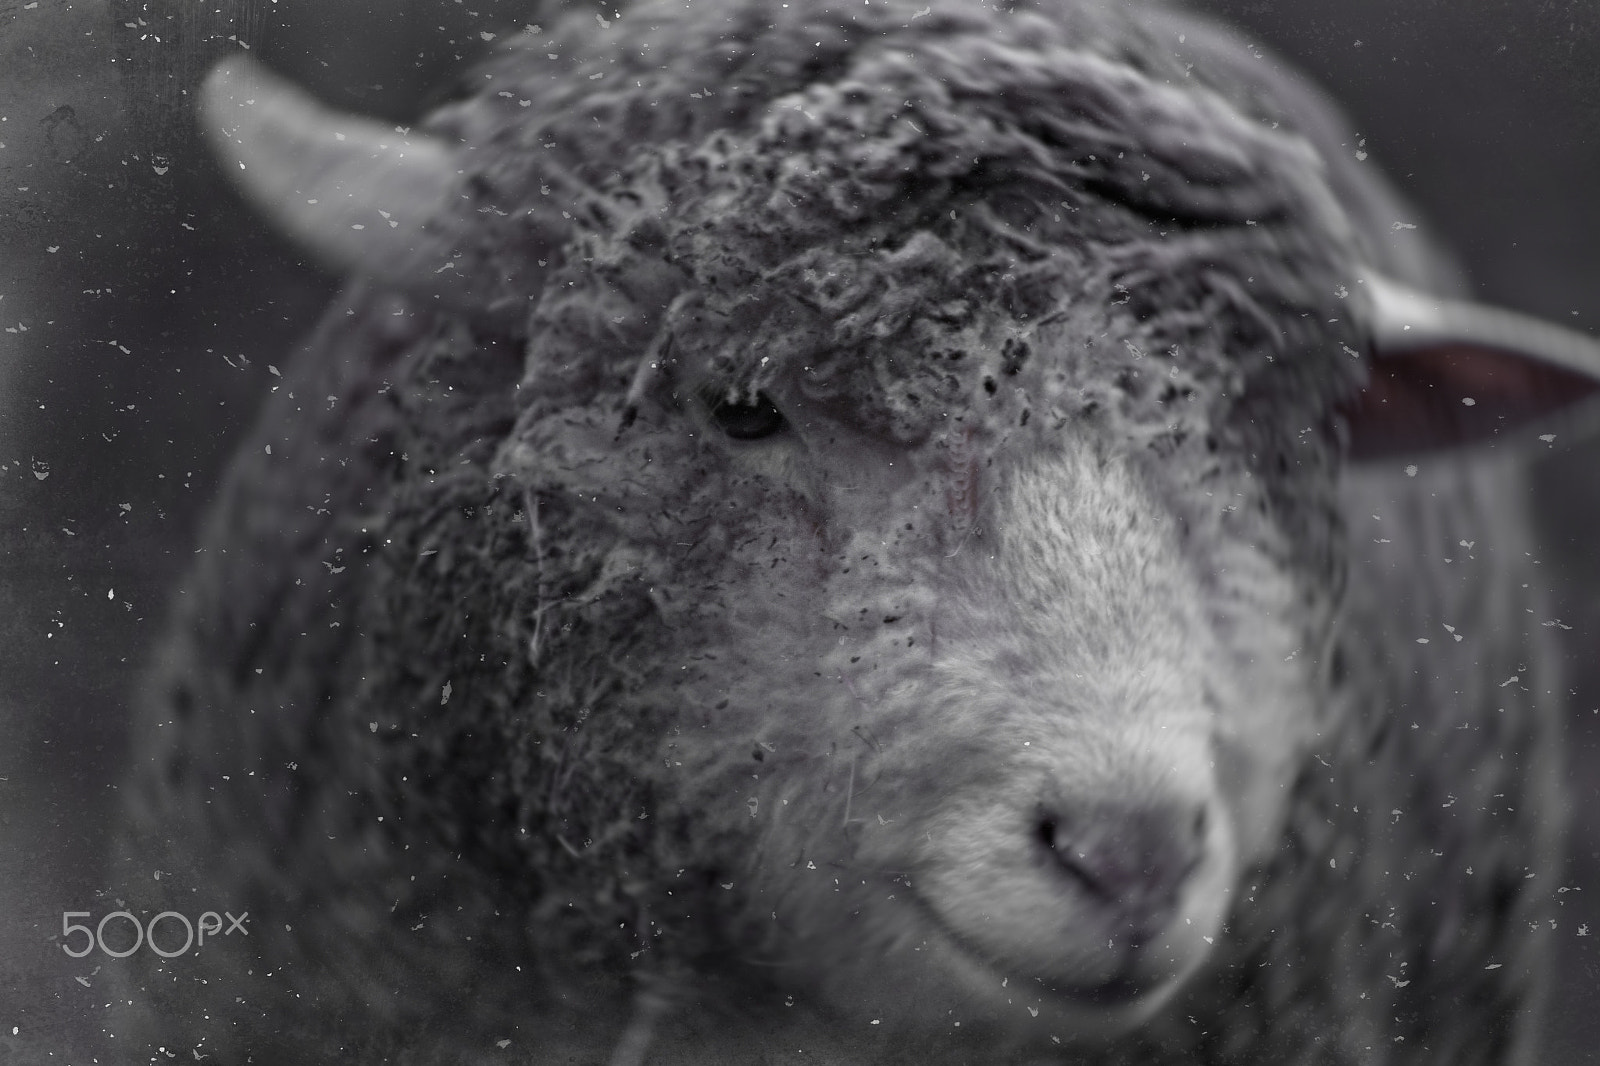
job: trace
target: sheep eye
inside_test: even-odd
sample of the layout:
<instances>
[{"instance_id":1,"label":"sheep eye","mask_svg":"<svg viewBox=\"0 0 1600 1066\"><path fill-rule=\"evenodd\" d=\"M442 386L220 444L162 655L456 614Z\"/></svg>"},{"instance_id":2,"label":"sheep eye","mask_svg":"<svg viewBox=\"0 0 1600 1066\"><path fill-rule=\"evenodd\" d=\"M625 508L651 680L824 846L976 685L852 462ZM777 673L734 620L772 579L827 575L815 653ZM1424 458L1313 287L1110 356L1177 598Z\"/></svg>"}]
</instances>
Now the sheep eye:
<instances>
[{"instance_id":1,"label":"sheep eye","mask_svg":"<svg viewBox=\"0 0 1600 1066\"><path fill-rule=\"evenodd\" d=\"M782 414L765 394L759 392L749 402L733 402L728 400L725 394L707 397L712 419L727 437L736 440L756 440L770 437L782 430L786 423Z\"/></svg>"}]
</instances>

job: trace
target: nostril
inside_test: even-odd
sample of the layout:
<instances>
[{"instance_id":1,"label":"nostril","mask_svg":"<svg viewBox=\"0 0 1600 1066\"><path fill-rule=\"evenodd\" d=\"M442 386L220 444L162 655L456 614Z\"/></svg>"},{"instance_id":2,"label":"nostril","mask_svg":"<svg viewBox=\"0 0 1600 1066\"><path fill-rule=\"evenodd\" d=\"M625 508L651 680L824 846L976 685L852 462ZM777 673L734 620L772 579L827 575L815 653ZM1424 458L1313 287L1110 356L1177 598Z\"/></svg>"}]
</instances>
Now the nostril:
<instances>
[{"instance_id":1,"label":"nostril","mask_svg":"<svg viewBox=\"0 0 1600 1066\"><path fill-rule=\"evenodd\" d=\"M1070 814L1055 810L1039 812L1034 825L1035 837L1053 865L1082 889L1128 919L1146 923L1168 919L1185 884L1203 860L1210 815L1204 804L1197 810L1176 806L1142 806L1097 802L1073 810Z\"/></svg>"},{"instance_id":2,"label":"nostril","mask_svg":"<svg viewBox=\"0 0 1600 1066\"><path fill-rule=\"evenodd\" d=\"M1076 818L1056 813L1041 814L1036 823L1035 834L1052 864L1076 882L1080 888L1107 901L1113 901L1125 891L1129 879L1128 856L1118 853L1117 843L1103 824L1098 824L1092 812L1079 811Z\"/></svg>"}]
</instances>

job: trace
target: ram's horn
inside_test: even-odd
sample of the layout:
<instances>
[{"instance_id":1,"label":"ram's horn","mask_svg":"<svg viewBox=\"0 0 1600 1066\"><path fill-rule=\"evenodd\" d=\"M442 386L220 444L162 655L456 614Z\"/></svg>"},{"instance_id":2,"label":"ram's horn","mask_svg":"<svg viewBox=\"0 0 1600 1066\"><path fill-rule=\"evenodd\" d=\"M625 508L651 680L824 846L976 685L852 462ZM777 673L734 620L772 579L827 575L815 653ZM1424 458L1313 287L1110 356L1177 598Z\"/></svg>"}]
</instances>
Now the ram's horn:
<instances>
[{"instance_id":1,"label":"ram's horn","mask_svg":"<svg viewBox=\"0 0 1600 1066\"><path fill-rule=\"evenodd\" d=\"M450 221L458 216L451 203L460 182L456 148L435 138L406 134L382 122L329 110L249 57L237 56L221 62L204 81L200 97L200 121L224 167L243 193L288 235L335 270L369 277L412 293L430 293L454 304L482 303L492 292L473 293L473 279L460 272L458 239Z\"/></svg>"}]
</instances>

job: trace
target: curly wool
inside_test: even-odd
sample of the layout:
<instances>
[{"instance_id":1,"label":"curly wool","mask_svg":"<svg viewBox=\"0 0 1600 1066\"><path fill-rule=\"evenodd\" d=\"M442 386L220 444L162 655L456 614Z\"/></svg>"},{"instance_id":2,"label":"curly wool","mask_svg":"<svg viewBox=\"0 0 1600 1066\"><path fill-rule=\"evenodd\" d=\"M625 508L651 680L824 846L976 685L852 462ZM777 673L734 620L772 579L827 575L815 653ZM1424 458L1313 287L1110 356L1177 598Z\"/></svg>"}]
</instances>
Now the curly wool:
<instances>
[{"instance_id":1,"label":"curly wool","mask_svg":"<svg viewBox=\"0 0 1600 1066\"><path fill-rule=\"evenodd\" d=\"M889 4L865 12L807 11L828 28L783 25L801 15L731 4L727 17L754 25L706 38L713 12L677 18L647 7L631 13L618 40L586 34L566 46L576 53L609 45L579 70L624 65L608 73L637 87L566 100L549 94L537 55L509 51L490 72L505 95L473 103L470 126L444 119L439 127L480 144L477 209L502 217L549 210L570 193L573 225L598 235L568 253L619 293L576 277L545 288L541 317L626 312L630 259L693 264L692 284L715 300L756 308L774 291L823 316L845 316L817 346L887 341L907 322L954 303L992 311L994 298L1019 320L1040 316L1063 297L1110 286L1125 294L1137 319L1153 324L1148 349L1160 353L1206 334L1180 367L1186 373L1228 329L1233 359L1202 376L1253 374L1265 357L1326 336L1310 325L1301 338L1276 334L1304 312L1329 311L1347 259L1343 219L1327 198L1318 160L1302 143L1242 121L1225 103L1162 84L1099 55L1156 63L1164 55L1116 11L1071 11L1066 23L967 7L910 20L913 8ZM742 56L725 89L707 99L663 80L716 65L694 49L708 45ZM1340 376L1285 384L1284 396L1340 396L1360 380L1355 367L1308 357L1298 371ZM609 339L610 330L587 328L572 342L544 335L535 319L539 355ZM658 69L627 66L645 40L672 58ZM631 361L639 347L610 343L586 351L590 364L610 350ZM551 189L551 172L568 175L578 191ZM818 85L780 77L817 68ZM530 124L524 98L550 119ZM799 45L815 66L798 64ZM1105 381L1104 366L1083 375ZM992 275L975 295L970 284Z\"/></svg>"},{"instance_id":2,"label":"curly wool","mask_svg":"<svg viewBox=\"0 0 1600 1066\"><path fill-rule=\"evenodd\" d=\"M1223 443L1243 454L1297 456L1296 470L1264 471L1281 514L1307 516L1291 540L1310 551L1306 566L1326 571L1330 504L1299 499L1305 485L1325 484L1326 453L1303 439L1264 439L1298 406L1314 424L1327 398L1347 395L1360 383L1360 363L1327 356L1357 346L1354 331L1329 338L1329 320L1354 325L1337 296L1350 283L1347 223L1328 200L1318 160L1300 141L1245 122L1225 104L1149 80L1102 56L1154 66L1162 55L1116 12L1074 12L1065 24L980 10L904 22L907 11L879 4L850 30L859 51L825 51L834 82L802 88L779 81L765 110L744 66L733 76L725 127L704 135L693 96L647 80L623 102L614 95L538 127L493 126L483 175L491 211L532 202L552 150L586 133L598 108L631 137L624 148L585 142L598 187L573 205L577 237L532 317L525 426L563 408L622 396L642 349L735 396L752 397L771 377L803 367L802 392L816 400L848 396L851 414L873 433L906 443L922 440L954 410L1018 372L1021 352L1110 335L1122 343L1091 345L1030 402L1029 413L1062 422L1097 413L1117 436L1172 450L1181 443ZM699 69L677 23L645 8L634 16L633 32L685 50L668 71ZM754 37L755 71L793 70L781 49L837 31ZM505 56L495 72L538 101L540 82ZM667 133L618 120L621 111L649 113ZM1190 449L1197 480L1208 477L1209 451ZM663 277L662 260L689 272ZM691 302L666 306L685 289Z\"/></svg>"}]
</instances>

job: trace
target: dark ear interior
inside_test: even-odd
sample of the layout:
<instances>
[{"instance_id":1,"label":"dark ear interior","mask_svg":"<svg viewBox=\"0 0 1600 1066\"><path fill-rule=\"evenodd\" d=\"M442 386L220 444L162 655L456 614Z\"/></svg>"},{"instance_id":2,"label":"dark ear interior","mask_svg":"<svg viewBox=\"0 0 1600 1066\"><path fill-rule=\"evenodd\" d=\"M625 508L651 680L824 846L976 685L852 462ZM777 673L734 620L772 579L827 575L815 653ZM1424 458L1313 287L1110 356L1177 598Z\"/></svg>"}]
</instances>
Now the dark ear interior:
<instances>
[{"instance_id":1,"label":"dark ear interior","mask_svg":"<svg viewBox=\"0 0 1600 1066\"><path fill-rule=\"evenodd\" d=\"M1438 297L1372 275L1365 280L1372 311L1368 386L1340 409L1349 429L1351 459L1377 461L1431 451L1485 445L1493 447L1522 446L1552 434L1575 435L1600 431L1600 401L1600 381L1600 341L1578 332L1506 310Z\"/></svg>"},{"instance_id":2,"label":"dark ear interior","mask_svg":"<svg viewBox=\"0 0 1600 1066\"><path fill-rule=\"evenodd\" d=\"M1522 354L1455 340L1394 355L1374 354L1368 386L1345 408L1352 460L1367 461L1487 443L1514 443L1563 430L1572 433L1582 428L1584 401L1600 396L1600 379Z\"/></svg>"}]
</instances>

